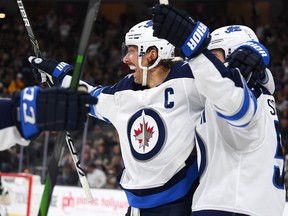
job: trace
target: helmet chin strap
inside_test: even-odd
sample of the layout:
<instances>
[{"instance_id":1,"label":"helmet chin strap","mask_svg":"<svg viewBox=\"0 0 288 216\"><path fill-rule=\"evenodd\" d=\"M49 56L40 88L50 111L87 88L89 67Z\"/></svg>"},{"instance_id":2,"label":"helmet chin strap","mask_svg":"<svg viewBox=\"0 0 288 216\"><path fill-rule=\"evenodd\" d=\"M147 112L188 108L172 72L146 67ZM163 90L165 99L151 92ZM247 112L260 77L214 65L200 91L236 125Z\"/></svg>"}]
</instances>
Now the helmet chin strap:
<instances>
[{"instance_id":1,"label":"helmet chin strap","mask_svg":"<svg viewBox=\"0 0 288 216\"><path fill-rule=\"evenodd\" d=\"M130 70L136 71L135 70L137 69L136 66L131 66L133 65L129 66Z\"/></svg>"},{"instance_id":2,"label":"helmet chin strap","mask_svg":"<svg viewBox=\"0 0 288 216\"><path fill-rule=\"evenodd\" d=\"M147 85L147 81L148 67L143 67L139 66L143 69L142 78L142 86L146 86Z\"/></svg>"},{"instance_id":3,"label":"helmet chin strap","mask_svg":"<svg viewBox=\"0 0 288 216\"><path fill-rule=\"evenodd\" d=\"M139 67L143 70L142 77L142 86L146 86L147 84L147 80L148 72L151 68L152 69L158 65L161 59L162 58L158 56L157 60L151 65L152 66L146 67L142 66L142 57L139 57L138 59Z\"/></svg>"}]
</instances>

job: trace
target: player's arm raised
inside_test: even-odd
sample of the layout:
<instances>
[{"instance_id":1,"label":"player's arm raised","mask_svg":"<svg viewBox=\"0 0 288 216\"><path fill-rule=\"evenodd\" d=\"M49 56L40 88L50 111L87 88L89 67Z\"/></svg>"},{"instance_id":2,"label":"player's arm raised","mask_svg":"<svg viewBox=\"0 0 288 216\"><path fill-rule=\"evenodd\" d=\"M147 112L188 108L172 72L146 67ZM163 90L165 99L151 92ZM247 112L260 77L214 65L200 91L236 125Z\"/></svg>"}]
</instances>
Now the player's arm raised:
<instances>
[{"instance_id":1,"label":"player's arm raised","mask_svg":"<svg viewBox=\"0 0 288 216\"><path fill-rule=\"evenodd\" d=\"M229 121L234 125L241 126L247 124L254 115L257 108L256 99L248 87L245 80L238 69L234 69L230 70L208 50L206 49L210 41L210 36L209 29L203 24L199 22L195 22L186 12L175 8L171 6L159 5L154 7L153 11L154 31L155 36L164 38L176 46L181 48L183 54L190 59L189 64L194 75L196 84L199 90L203 95L214 103L219 116ZM262 45L253 43L250 47L242 47L242 50L249 50L249 60L251 60L251 64L242 67L241 62L237 67L244 71L245 78L251 77L251 71L257 68L257 73L264 70L269 60L258 55L257 50L251 48ZM250 56L259 58L254 59ZM173 36L177 33L177 37ZM266 54L269 55L268 51Z\"/></svg>"},{"instance_id":2,"label":"player's arm raised","mask_svg":"<svg viewBox=\"0 0 288 216\"><path fill-rule=\"evenodd\" d=\"M117 84L110 87L106 86L102 87L103 86L94 86L84 81L80 80L79 83L79 87L84 89L91 95L99 100L96 106L91 107L90 114L95 117L108 123L111 115L115 115L115 110L112 108L115 107L115 101L113 93L117 87ZM32 65L36 70L40 70L52 76L53 81L59 85L63 87L69 87L72 79L73 71L73 67L67 63L63 62L59 62L55 60L51 59L46 59L38 58L34 56L30 56L29 60ZM103 100L106 103L102 103ZM106 91L107 93L102 93Z\"/></svg>"}]
</instances>

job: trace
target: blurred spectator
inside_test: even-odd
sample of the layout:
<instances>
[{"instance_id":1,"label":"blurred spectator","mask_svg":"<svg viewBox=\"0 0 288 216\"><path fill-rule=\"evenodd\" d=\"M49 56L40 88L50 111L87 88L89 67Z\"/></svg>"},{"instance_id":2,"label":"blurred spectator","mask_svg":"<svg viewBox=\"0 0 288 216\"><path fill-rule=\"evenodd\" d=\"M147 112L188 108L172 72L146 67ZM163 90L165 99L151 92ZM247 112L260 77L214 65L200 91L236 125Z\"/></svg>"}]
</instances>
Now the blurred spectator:
<instances>
[{"instance_id":1,"label":"blurred spectator","mask_svg":"<svg viewBox=\"0 0 288 216\"><path fill-rule=\"evenodd\" d=\"M11 80L11 82L9 84L8 88L8 92L11 94L16 91L21 91L25 86L23 79L23 75L21 73L17 73L15 79Z\"/></svg>"},{"instance_id":2,"label":"blurred spectator","mask_svg":"<svg viewBox=\"0 0 288 216\"><path fill-rule=\"evenodd\" d=\"M71 27L71 26L68 21L69 20L63 19L65 20L62 20L61 19L59 28L60 32L60 39L61 41L65 41L68 37L70 33Z\"/></svg>"},{"instance_id":3,"label":"blurred spectator","mask_svg":"<svg viewBox=\"0 0 288 216\"><path fill-rule=\"evenodd\" d=\"M111 158L108 164L107 165L108 172L110 175L114 175L117 176L123 167L121 153L120 145L119 144L112 146L112 149L110 157Z\"/></svg>"},{"instance_id":4,"label":"blurred spectator","mask_svg":"<svg viewBox=\"0 0 288 216\"><path fill-rule=\"evenodd\" d=\"M95 188L103 188L105 187L107 182L106 169L104 165L95 163L91 163L88 167L87 174L87 180L89 184L90 187Z\"/></svg>"},{"instance_id":5,"label":"blurred spectator","mask_svg":"<svg viewBox=\"0 0 288 216\"><path fill-rule=\"evenodd\" d=\"M94 162L94 160L96 153L97 153L95 149L90 147L89 143L87 141L87 145L86 143L84 153L83 163L82 165L84 169L90 165Z\"/></svg>"},{"instance_id":6,"label":"blurred spectator","mask_svg":"<svg viewBox=\"0 0 288 216\"><path fill-rule=\"evenodd\" d=\"M60 172L58 176L57 177L57 184L62 185L77 185L78 183L78 174L74 164L73 159L69 151L63 158L60 162Z\"/></svg>"},{"instance_id":7,"label":"blurred spectator","mask_svg":"<svg viewBox=\"0 0 288 216\"><path fill-rule=\"evenodd\" d=\"M99 47L100 47L102 39L98 37L100 36L94 35L92 36L94 37L92 37L89 45L87 49L87 58L92 59L92 61L96 59L93 59L97 56Z\"/></svg>"},{"instance_id":8,"label":"blurred spectator","mask_svg":"<svg viewBox=\"0 0 288 216\"><path fill-rule=\"evenodd\" d=\"M96 146L96 155L94 159L94 163L99 164L103 164L101 165L107 166L107 165L109 161L109 159L107 151L105 142L103 138L102 137L99 141L99 142Z\"/></svg>"},{"instance_id":9,"label":"blurred spectator","mask_svg":"<svg viewBox=\"0 0 288 216\"><path fill-rule=\"evenodd\" d=\"M4 151L0 151L0 171L3 172L17 172L18 170L19 161L18 150L18 146L13 146L13 147L9 149Z\"/></svg>"}]
</instances>

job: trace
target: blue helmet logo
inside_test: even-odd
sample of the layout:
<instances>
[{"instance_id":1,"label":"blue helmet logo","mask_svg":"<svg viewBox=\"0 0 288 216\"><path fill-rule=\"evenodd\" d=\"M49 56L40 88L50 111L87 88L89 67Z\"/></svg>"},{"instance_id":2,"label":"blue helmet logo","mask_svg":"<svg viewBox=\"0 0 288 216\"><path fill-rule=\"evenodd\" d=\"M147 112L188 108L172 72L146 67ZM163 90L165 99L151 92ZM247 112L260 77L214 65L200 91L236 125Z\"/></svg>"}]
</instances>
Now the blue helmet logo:
<instances>
[{"instance_id":1,"label":"blue helmet logo","mask_svg":"<svg viewBox=\"0 0 288 216\"><path fill-rule=\"evenodd\" d=\"M229 33L227 34L238 31L242 31L240 27L241 26L230 26L226 29L225 33Z\"/></svg>"},{"instance_id":2,"label":"blue helmet logo","mask_svg":"<svg viewBox=\"0 0 288 216\"><path fill-rule=\"evenodd\" d=\"M148 28L153 26L153 21L151 20L147 22L144 26L144 27Z\"/></svg>"}]
</instances>

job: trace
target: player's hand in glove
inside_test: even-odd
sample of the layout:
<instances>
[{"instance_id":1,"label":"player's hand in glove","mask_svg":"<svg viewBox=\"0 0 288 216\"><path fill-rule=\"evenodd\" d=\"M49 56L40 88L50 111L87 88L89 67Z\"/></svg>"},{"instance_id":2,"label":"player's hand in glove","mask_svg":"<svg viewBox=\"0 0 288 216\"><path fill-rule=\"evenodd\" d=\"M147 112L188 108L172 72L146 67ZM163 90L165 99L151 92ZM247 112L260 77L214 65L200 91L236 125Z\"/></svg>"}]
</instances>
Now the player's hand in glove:
<instances>
[{"instance_id":1,"label":"player's hand in glove","mask_svg":"<svg viewBox=\"0 0 288 216\"><path fill-rule=\"evenodd\" d=\"M169 5L157 5L152 9L152 13L153 27L154 31L153 35L159 38L165 39L172 44L177 47L181 48L182 53L188 58L192 58L198 55L204 51L207 47L210 42L211 38L209 31L209 28L199 21L195 22L186 11L178 9Z\"/></svg>"},{"instance_id":2,"label":"player's hand in glove","mask_svg":"<svg viewBox=\"0 0 288 216\"><path fill-rule=\"evenodd\" d=\"M37 83L44 83L48 81L49 80L46 80L50 78L47 78L47 74L44 72L35 68L32 68L32 72L35 80ZM53 83L52 78L51 76L51 80L50 81L52 85Z\"/></svg>"},{"instance_id":3,"label":"player's hand in glove","mask_svg":"<svg viewBox=\"0 0 288 216\"><path fill-rule=\"evenodd\" d=\"M82 129L87 119L87 115L90 110L90 105L93 105L97 103L97 98L93 97L85 92L73 92L70 90L63 88L55 88L57 87L41 90L41 87L27 87L19 93L13 96L13 100L18 104L16 123L16 125L19 131L24 138L29 139L36 137L41 131L72 131Z\"/></svg>"},{"instance_id":4,"label":"player's hand in glove","mask_svg":"<svg viewBox=\"0 0 288 216\"><path fill-rule=\"evenodd\" d=\"M49 74L46 76L51 76L50 80L53 80L53 84L56 86L60 86L62 79L68 74L72 75L73 70L73 66L69 65L68 63L55 61L56 60L38 58L34 56L30 56L28 59L29 61L35 69L36 71L33 72L37 82L39 82L39 78L40 79L42 80L41 73L46 72L44 73ZM37 78L37 72L39 72L40 77L38 75L38 81Z\"/></svg>"},{"instance_id":5,"label":"player's hand in glove","mask_svg":"<svg viewBox=\"0 0 288 216\"><path fill-rule=\"evenodd\" d=\"M270 61L270 56L268 51L263 45L258 42L254 41L248 41L235 50L232 54L228 56L227 60L229 64L228 68L238 68L243 76L249 84L254 84L257 80L261 80L266 77L262 77L266 75L265 70L265 69L268 65Z\"/></svg>"}]
</instances>

